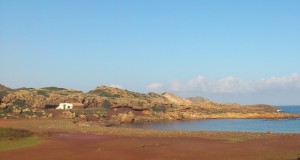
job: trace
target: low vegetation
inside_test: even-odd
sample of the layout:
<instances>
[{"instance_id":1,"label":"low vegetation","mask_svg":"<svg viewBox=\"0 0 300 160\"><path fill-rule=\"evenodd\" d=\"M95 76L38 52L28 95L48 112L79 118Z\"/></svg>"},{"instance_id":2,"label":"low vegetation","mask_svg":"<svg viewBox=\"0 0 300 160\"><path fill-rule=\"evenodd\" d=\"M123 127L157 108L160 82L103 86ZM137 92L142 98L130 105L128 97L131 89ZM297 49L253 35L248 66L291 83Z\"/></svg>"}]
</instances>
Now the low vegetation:
<instances>
[{"instance_id":1,"label":"low vegetation","mask_svg":"<svg viewBox=\"0 0 300 160\"><path fill-rule=\"evenodd\" d=\"M68 90L64 88L52 87L45 87L41 89L52 91L55 91Z\"/></svg>"},{"instance_id":2,"label":"low vegetation","mask_svg":"<svg viewBox=\"0 0 300 160\"><path fill-rule=\"evenodd\" d=\"M25 100L17 99L12 103L14 106L17 106L22 108L26 106L26 104Z\"/></svg>"},{"instance_id":3,"label":"low vegetation","mask_svg":"<svg viewBox=\"0 0 300 160\"><path fill-rule=\"evenodd\" d=\"M0 128L0 151L12 150L15 149L29 147L40 143L41 140L40 139L37 135L32 132L26 130L20 129L4 128Z\"/></svg>"},{"instance_id":4,"label":"low vegetation","mask_svg":"<svg viewBox=\"0 0 300 160\"><path fill-rule=\"evenodd\" d=\"M8 91L0 91L0 100L8 94Z\"/></svg>"},{"instance_id":5,"label":"low vegetation","mask_svg":"<svg viewBox=\"0 0 300 160\"><path fill-rule=\"evenodd\" d=\"M48 93L46 91L42 90L38 90L37 93L37 95L46 96L44 97L49 97Z\"/></svg>"},{"instance_id":6,"label":"low vegetation","mask_svg":"<svg viewBox=\"0 0 300 160\"><path fill-rule=\"evenodd\" d=\"M23 138L29 137L33 135L33 133L26 130L20 129L4 128L0 128L0 139L3 140L13 140Z\"/></svg>"},{"instance_id":7,"label":"low vegetation","mask_svg":"<svg viewBox=\"0 0 300 160\"><path fill-rule=\"evenodd\" d=\"M118 98L122 97L118 94L114 94L110 92L103 90L95 90L89 93L97 94L98 96L112 98Z\"/></svg>"}]
</instances>

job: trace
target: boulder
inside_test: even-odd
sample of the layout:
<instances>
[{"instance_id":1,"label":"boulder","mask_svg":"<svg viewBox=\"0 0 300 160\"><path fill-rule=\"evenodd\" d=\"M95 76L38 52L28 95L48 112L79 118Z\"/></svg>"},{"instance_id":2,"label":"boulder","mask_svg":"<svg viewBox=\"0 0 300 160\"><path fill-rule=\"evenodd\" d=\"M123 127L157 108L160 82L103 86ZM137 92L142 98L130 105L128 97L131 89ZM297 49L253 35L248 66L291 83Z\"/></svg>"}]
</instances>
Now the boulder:
<instances>
[{"instance_id":1,"label":"boulder","mask_svg":"<svg viewBox=\"0 0 300 160\"><path fill-rule=\"evenodd\" d=\"M87 121L88 119L86 115L82 114L80 115L79 116L79 121Z\"/></svg>"},{"instance_id":2,"label":"boulder","mask_svg":"<svg viewBox=\"0 0 300 160\"><path fill-rule=\"evenodd\" d=\"M126 114L127 113L119 113L117 116L117 120L121 123L130 123L134 122L134 115L130 110L130 112Z\"/></svg>"},{"instance_id":3,"label":"boulder","mask_svg":"<svg viewBox=\"0 0 300 160\"><path fill-rule=\"evenodd\" d=\"M76 117L75 111L73 114L71 111L66 111L68 110L64 111L62 114L62 117L65 118L72 119Z\"/></svg>"},{"instance_id":4,"label":"boulder","mask_svg":"<svg viewBox=\"0 0 300 160\"><path fill-rule=\"evenodd\" d=\"M17 107L14 107L13 109L13 113L17 115L21 114L22 113L22 109Z\"/></svg>"},{"instance_id":5,"label":"boulder","mask_svg":"<svg viewBox=\"0 0 300 160\"><path fill-rule=\"evenodd\" d=\"M8 107L7 106L5 103L3 103L0 105L0 109L4 109Z\"/></svg>"},{"instance_id":6,"label":"boulder","mask_svg":"<svg viewBox=\"0 0 300 160\"><path fill-rule=\"evenodd\" d=\"M31 109L29 108L25 108L21 111L26 112L31 112Z\"/></svg>"},{"instance_id":7,"label":"boulder","mask_svg":"<svg viewBox=\"0 0 300 160\"><path fill-rule=\"evenodd\" d=\"M180 114L175 112L170 112L166 114L171 117L173 119L178 120L182 120L183 118L184 117Z\"/></svg>"},{"instance_id":8,"label":"boulder","mask_svg":"<svg viewBox=\"0 0 300 160\"><path fill-rule=\"evenodd\" d=\"M52 118L53 116L52 112L51 114L50 112L47 116L47 118Z\"/></svg>"},{"instance_id":9,"label":"boulder","mask_svg":"<svg viewBox=\"0 0 300 160\"><path fill-rule=\"evenodd\" d=\"M110 120L106 120L108 121L104 121L103 124L105 127L110 127L121 123L117 122L119 121Z\"/></svg>"}]
</instances>

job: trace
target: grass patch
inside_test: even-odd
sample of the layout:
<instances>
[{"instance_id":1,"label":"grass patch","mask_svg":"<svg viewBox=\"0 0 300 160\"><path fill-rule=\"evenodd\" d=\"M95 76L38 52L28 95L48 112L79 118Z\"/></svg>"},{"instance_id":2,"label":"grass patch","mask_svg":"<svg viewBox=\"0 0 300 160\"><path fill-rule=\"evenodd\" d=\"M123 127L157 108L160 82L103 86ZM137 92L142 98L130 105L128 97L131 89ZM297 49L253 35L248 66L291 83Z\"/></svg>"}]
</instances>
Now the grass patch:
<instances>
[{"instance_id":1,"label":"grass patch","mask_svg":"<svg viewBox=\"0 0 300 160\"><path fill-rule=\"evenodd\" d=\"M32 132L25 130L20 129L4 128L0 128L0 151L4 151L16 149L21 148L29 147L40 143L41 141L41 139L36 135Z\"/></svg>"},{"instance_id":2,"label":"grass patch","mask_svg":"<svg viewBox=\"0 0 300 160\"><path fill-rule=\"evenodd\" d=\"M23 138L14 140L1 140L0 143L0 151L5 151L17 149L22 148L30 147L38 144L41 143L41 139L40 138L36 136L32 136L32 137Z\"/></svg>"},{"instance_id":3,"label":"grass patch","mask_svg":"<svg viewBox=\"0 0 300 160\"><path fill-rule=\"evenodd\" d=\"M33 133L26 130L19 129L5 128L0 128L0 140L12 140L16 139L29 137L33 135Z\"/></svg>"}]
</instances>

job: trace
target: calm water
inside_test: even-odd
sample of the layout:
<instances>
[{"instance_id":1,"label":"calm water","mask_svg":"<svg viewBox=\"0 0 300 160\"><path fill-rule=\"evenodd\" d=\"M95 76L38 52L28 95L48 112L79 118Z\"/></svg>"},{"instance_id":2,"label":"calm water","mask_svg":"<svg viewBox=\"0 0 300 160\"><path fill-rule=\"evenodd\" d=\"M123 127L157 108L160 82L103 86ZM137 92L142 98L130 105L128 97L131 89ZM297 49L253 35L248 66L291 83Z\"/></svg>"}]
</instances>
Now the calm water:
<instances>
[{"instance_id":1,"label":"calm water","mask_svg":"<svg viewBox=\"0 0 300 160\"><path fill-rule=\"evenodd\" d=\"M214 131L231 131L254 132L266 132L291 133L300 133L300 119L299 118L295 119L272 120L258 119L222 119L202 120L184 121L166 122L162 122L150 124L135 124L125 127L144 128L148 129L167 130L191 130L195 131L199 130ZM278 106L283 112L292 113L300 113L300 106Z\"/></svg>"}]
</instances>

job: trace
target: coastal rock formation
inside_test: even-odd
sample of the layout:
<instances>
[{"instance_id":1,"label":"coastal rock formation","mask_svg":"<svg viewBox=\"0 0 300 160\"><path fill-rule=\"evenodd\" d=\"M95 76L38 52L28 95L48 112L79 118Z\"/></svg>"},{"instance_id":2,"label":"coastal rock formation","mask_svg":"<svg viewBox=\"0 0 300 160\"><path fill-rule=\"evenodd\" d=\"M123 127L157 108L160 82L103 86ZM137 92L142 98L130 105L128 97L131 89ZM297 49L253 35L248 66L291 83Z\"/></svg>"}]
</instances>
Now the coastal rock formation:
<instances>
[{"instance_id":1,"label":"coastal rock formation","mask_svg":"<svg viewBox=\"0 0 300 160\"><path fill-rule=\"evenodd\" d=\"M71 119L76 117L76 116L75 112L72 112L67 110L63 112L62 115L65 119L66 118ZM81 118L81 117L80 116L80 118Z\"/></svg>"},{"instance_id":2,"label":"coastal rock formation","mask_svg":"<svg viewBox=\"0 0 300 160\"><path fill-rule=\"evenodd\" d=\"M130 123L134 122L134 115L131 111L128 113L119 113L117 116L117 120L121 123Z\"/></svg>"},{"instance_id":3,"label":"coastal rock formation","mask_svg":"<svg viewBox=\"0 0 300 160\"><path fill-rule=\"evenodd\" d=\"M120 123L145 122L164 120L175 120L190 119L213 118L260 118L265 117L270 118L281 117L294 117L295 115L284 114L276 112L277 108L267 105L250 105L244 106L237 104L224 104L216 103L204 98L200 97L183 99L171 93L167 93L159 94L151 92L146 94L134 92L117 88L104 86L98 87L86 93L80 91L54 87L48 87L36 89L30 88L11 89L0 84L0 92L2 97L0 99L0 118L23 118L34 117L50 118L54 117L59 118L75 118L86 121L100 121L104 122L111 121L117 121ZM74 107L73 111L67 111L60 112L54 109L47 109L47 106L54 106L60 103L72 103Z\"/></svg>"},{"instance_id":4,"label":"coastal rock formation","mask_svg":"<svg viewBox=\"0 0 300 160\"><path fill-rule=\"evenodd\" d=\"M212 102L208 99L203 97L190 97L185 99L188 100L193 103L195 104L199 103L203 103Z\"/></svg>"},{"instance_id":5,"label":"coastal rock formation","mask_svg":"<svg viewBox=\"0 0 300 160\"><path fill-rule=\"evenodd\" d=\"M191 101L187 99L183 99L171 93L167 93L168 92L161 94L170 101L176 104L185 105L191 105L192 102Z\"/></svg>"}]
</instances>

